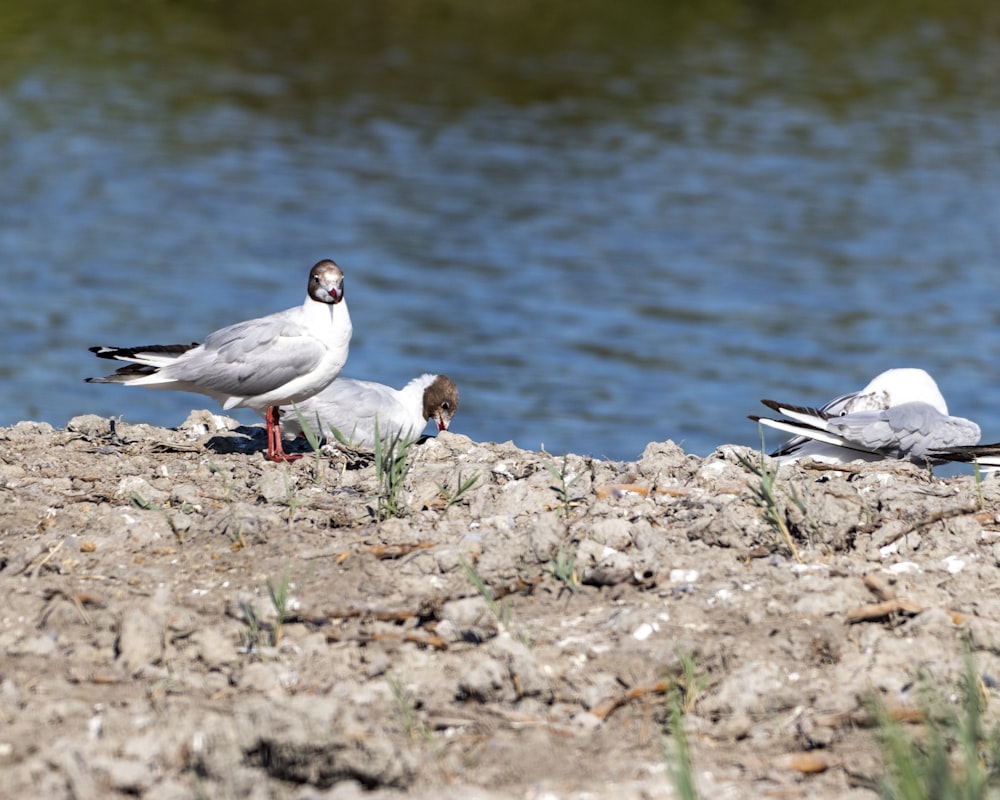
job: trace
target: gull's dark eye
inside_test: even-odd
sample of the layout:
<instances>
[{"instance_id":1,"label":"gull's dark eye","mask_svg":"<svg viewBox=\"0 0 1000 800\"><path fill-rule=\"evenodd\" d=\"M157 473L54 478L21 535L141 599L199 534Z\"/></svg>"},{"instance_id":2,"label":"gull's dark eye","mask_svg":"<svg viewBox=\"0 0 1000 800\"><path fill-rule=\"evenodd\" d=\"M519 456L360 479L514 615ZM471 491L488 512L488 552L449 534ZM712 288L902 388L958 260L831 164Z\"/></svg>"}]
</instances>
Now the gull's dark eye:
<instances>
[{"instance_id":1,"label":"gull's dark eye","mask_svg":"<svg viewBox=\"0 0 1000 800\"><path fill-rule=\"evenodd\" d=\"M446 401L441 404L441 409L446 411L450 409L450 403Z\"/></svg>"}]
</instances>

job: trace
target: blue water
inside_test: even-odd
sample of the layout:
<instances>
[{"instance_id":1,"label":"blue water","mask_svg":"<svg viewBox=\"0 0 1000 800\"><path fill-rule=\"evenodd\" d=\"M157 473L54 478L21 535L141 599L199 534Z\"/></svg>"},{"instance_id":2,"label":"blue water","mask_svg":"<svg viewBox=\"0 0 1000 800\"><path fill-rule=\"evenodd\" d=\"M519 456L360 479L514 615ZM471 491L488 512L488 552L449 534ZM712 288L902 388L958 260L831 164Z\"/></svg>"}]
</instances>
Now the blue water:
<instances>
[{"instance_id":1,"label":"blue water","mask_svg":"<svg viewBox=\"0 0 1000 800\"><path fill-rule=\"evenodd\" d=\"M221 326L301 303L310 264L330 256L344 268L355 333L346 374L399 385L423 371L445 372L459 385L462 405L452 428L476 439L633 460L651 440L672 439L703 455L722 443L759 444L758 428L746 419L763 397L814 404L860 386L888 366L921 366L936 376L953 412L979 421L986 441L1000 441L1000 313L1000 90L993 42L975 31L920 17L862 41L802 25L775 32L751 23L692 26L677 40L626 47L596 21L571 43L523 44L523 52L480 52L460 36L428 46L422 21L387 30L357 18L356 51L345 32L327 53L306 23L287 35L304 37L301 48L228 30L218 18L187 15L95 29L75 19L36 34L0 67L0 331L0 425L36 418L60 426L77 414L92 413L170 426L213 401L196 395L83 384L83 378L107 371L86 346L190 342Z\"/></svg>"}]
</instances>

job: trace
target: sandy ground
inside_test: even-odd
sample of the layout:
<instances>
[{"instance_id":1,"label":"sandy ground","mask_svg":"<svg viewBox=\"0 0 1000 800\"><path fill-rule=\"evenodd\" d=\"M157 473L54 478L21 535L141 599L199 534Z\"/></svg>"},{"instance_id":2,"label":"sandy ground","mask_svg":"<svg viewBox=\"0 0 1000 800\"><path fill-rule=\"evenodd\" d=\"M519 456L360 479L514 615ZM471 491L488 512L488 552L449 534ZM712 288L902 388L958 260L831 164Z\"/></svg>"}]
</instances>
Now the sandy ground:
<instances>
[{"instance_id":1,"label":"sandy ground","mask_svg":"<svg viewBox=\"0 0 1000 800\"><path fill-rule=\"evenodd\" d=\"M672 797L666 694L684 697L698 788L704 798L874 798L883 767L865 703L874 694L905 713L928 680L948 691L956 684L967 640L983 675L1000 675L1000 600L998 582L1000 488L988 479L980 501L972 475L944 479L902 462L828 470L783 467L776 482L799 559L768 525L750 490L760 483L736 456L754 452L726 446L703 460L670 443L651 443L634 463L537 453L447 433L416 446L398 504L402 515L377 522L376 468L333 453L278 466L262 460L263 431L199 411L176 431L79 416L61 430L33 421L0 430L0 581L5 599L0 628L0 773L6 797L89 798L647 798ZM268 590L288 589L283 620ZM489 587L491 602L475 587L475 574ZM459 484L475 476L472 487L455 499Z\"/></svg>"}]
</instances>

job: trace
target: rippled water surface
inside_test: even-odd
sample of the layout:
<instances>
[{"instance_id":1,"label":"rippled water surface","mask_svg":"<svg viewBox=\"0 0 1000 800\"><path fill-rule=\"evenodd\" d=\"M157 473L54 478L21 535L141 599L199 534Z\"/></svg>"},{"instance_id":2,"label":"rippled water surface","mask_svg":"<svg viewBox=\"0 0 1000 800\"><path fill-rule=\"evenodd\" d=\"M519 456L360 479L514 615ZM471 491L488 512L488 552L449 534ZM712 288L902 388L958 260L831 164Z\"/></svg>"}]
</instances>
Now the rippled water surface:
<instances>
[{"instance_id":1,"label":"rippled water surface","mask_svg":"<svg viewBox=\"0 0 1000 800\"><path fill-rule=\"evenodd\" d=\"M267 3L4 4L0 18L0 255L3 346L0 350L0 425L36 418L58 425L83 412L172 426L212 401L195 395L83 384L84 377L105 371L87 345L195 341L217 327L301 303L310 264L330 256L344 267L355 334L347 374L399 385L422 371L444 371L458 383L463 403L453 429L479 439L631 460L652 440L671 438L702 455L721 443L757 444L759 397L814 404L861 385L887 366L923 366L937 378L953 412L979 420L986 441L1000 440L998 293L1000 268L1000 14L989 3L923 4L920 14L903 4L762 5L748 3L606 4L415 4L389 1L374 3L289 4L278 17Z\"/></svg>"}]
</instances>

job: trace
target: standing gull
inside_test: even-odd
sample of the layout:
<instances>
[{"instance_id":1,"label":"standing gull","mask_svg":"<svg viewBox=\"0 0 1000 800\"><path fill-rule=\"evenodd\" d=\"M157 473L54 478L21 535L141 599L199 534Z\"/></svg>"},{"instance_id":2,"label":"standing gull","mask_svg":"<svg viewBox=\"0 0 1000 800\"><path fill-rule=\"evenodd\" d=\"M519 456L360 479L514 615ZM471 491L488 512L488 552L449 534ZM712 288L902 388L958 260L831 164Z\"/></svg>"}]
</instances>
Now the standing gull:
<instances>
[{"instance_id":1,"label":"standing gull","mask_svg":"<svg viewBox=\"0 0 1000 800\"><path fill-rule=\"evenodd\" d=\"M386 441L397 437L408 439L422 434L428 420L433 421L439 431L447 429L458 407L459 400L457 386L444 375L424 374L412 380L399 390L383 384L344 377L339 377L323 390L312 397L293 406L285 405L280 408L281 421L286 434L296 435L303 432L299 417L323 439L333 428L355 447L373 448L376 440L376 425L379 440Z\"/></svg>"},{"instance_id":2,"label":"standing gull","mask_svg":"<svg viewBox=\"0 0 1000 800\"><path fill-rule=\"evenodd\" d=\"M340 372L346 362L353 328L344 295L344 274L334 261L325 258L314 265L309 274L306 298L303 305L263 317L230 325L208 335L202 344L141 346L123 348L99 346L90 348L98 357L130 362L110 376L85 379L97 383L112 383L195 392L212 397L226 409L248 407L265 416L267 424L267 460L289 461L302 456L283 453L278 406L301 402L325 388Z\"/></svg>"},{"instance_id":3,"label":"standing gull","mask_svg":"<svg viewBox=\"0 0 1000 800\"><path fill-rule=\"evenodd\" d=\"M836 398L819 409L783 404L768 400L761 402L789 419L776 420L754 416L749 418L766 425L795 435L771 454L785 464L807 457L827 463L841 464L854 460L874 461L886 458L900 458L922 463L939 463L942 459L935 452L942 448L972 445L979 441L980 429L973 421L949 415L945 401L932 377L921 369L893 369L880 374L861 391Z\"/></svg>"}]
</instances>

